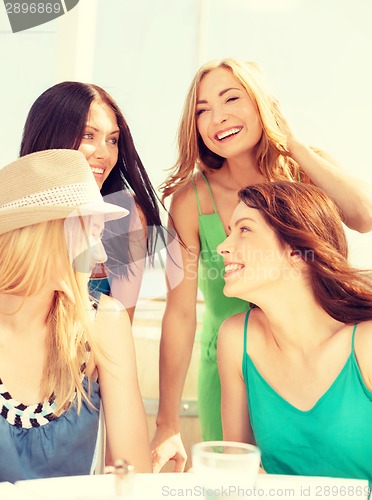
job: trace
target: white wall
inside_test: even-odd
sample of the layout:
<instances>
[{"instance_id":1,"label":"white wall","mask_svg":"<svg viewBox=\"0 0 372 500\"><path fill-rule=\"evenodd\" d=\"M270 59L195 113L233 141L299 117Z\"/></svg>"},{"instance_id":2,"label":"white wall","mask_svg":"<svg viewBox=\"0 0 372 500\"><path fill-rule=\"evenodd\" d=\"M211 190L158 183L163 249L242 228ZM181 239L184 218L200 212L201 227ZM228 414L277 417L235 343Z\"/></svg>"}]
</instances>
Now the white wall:
<instances>
[{"instance_id":1,"label":"white wall","mask_svg":"<svg viewBox=\"0 0 372 500\"><path fill-rule=\"evenodd\" d=\"M294 129L307 141L328 151L358 177L372 183L372 161L370 155L370 144L372 108L372 32L370 26L372 3L368 0L225 0L80 0L79 5L63 17L36 28L16 34L11 33L3 2L0 3L0 66L1 70L0 127L1 165L17 157L23 124L28 110L34 99L45 89L58 81L69 79L92 81L108 90L120 104L131 128L137 147L155 185L161 182L175 159L177 127L186 91L197 67L210 59L230 56L258 62L264 70L269 84L281 102ZM349 231L351 248L351 259L358 265L372 268L372 235L361 236Z\"/></svg>"}]
</instances>

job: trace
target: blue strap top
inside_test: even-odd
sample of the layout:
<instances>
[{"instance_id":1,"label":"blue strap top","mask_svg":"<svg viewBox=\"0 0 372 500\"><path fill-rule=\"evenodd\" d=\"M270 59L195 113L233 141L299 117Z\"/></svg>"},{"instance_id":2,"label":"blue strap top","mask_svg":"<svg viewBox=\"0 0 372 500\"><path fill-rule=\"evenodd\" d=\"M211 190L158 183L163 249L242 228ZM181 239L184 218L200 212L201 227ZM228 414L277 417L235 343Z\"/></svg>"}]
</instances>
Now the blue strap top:
<instances>
[{"instance_id":1,"label":"blue strap top","mask_svg":"<svg viewBox=\"0 0 372 500\"><path fill-rule=\"evenodd\" d=\"M351 338L351 352L344 366L330 387L309 411L302 411L292 405L284 399L269 385L256 368L247 351L248 312L245 319L244 332L244 348L242 368L247 391L248 405L251 423L256 442L261 450L264 469L270 473L338 477L372 480L372 392L365 386L354 351L354 341L357 325L354 326Z\"/></svg>"}]
</instances>

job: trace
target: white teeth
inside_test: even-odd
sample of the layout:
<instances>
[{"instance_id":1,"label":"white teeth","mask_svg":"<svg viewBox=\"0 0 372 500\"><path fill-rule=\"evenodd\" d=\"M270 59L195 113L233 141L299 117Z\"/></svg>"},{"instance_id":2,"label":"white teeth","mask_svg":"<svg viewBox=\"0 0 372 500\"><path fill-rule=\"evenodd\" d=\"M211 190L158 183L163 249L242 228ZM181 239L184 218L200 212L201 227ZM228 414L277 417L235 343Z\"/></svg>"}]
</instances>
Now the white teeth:
<instances>
[{"instance_id":1,"label":"white teeth","mask_svg":"<svg viewBox=\"0 0 372 500\"><path fill-rule=\"evenodd\" d=\"M104 169L99 168L95 167L93 167L91 168L93 173L99 174L103 174L104 173Z\"/></svg>"},{"instance_id":2,"label":"white teeth","mask_svg":"<svg viewBox=\"0 0 372 500\"><path fill-rule=\"evenodd\" d=\"M221 140L229 136L237 134L239 131L240 133L241 128L232 128L232 129L225 131L217 135L217 137L220 141Z\"/></svg>"},{"instance_id":3,"label":"white teeth","mask_svg":"<svg viewBox=\"0 0 372 500\"><path fill-rule=\"evenodd\" d=\"M227 273L231 272L236 271L243 268L243 266L239 264L227 264L225 267L225 272Z\"/></svg>"}]
</instances>

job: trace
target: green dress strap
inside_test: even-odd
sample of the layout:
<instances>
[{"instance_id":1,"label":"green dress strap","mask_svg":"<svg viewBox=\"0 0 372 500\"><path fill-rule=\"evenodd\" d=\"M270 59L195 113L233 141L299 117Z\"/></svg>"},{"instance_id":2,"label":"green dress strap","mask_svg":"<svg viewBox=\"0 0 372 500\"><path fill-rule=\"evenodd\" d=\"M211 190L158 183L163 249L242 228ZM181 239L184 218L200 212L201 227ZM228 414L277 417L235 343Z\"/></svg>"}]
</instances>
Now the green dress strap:
<instances>
[{"instance_id":1,"label":"green dress strap","mask_svg":"<svg viewBox=\"0 0 372 500\"><path fill-rule=\"evenodd\" d=\"M198 380L198 409L203 441L223 439L220 410L221 405L220 394L220 382L217 363L217 341L219 328L223 321L228 317L246 310L250 307L248 303L237 298L227 297L222 293L225 285L224 274L225 268L222 256L218 254L217 248L226 238L225 230L215 204L212 191L205 175L200 173L207 185L214 212L203 214L195 182L193 183L199 214L199 232L200 246L198 279L199 287L204 299L204 310L200 335L200 362Z\"/></svg>"},{"instance_id":2,"label":"green dress strap","mask_svg":"<svg viewBox=\"0 0 372 500\"><path fill-rule=\"evenodd\" d=\"M206 183L209 191L210 197L211 200L213 205L214 213L217 213L217 209L215 203L211 188L207 178L206 177L202 172L200 172ZM195 194L198 210L199 215L203 215L197 189L194 179L192 179L193 186Z\"/></svg>"},{"instance_id":3,"label":"green dress strap","mask_svg":"<svg viewBox=\"0 0 372 500\"><path fill-rule=\"evenodd\" d=\"M193 188L195 193L195 196L197 204L199 216L202 215L201 207L199 198L196 186L194 179L192 179Z\"/></svg>"}]
</instances>

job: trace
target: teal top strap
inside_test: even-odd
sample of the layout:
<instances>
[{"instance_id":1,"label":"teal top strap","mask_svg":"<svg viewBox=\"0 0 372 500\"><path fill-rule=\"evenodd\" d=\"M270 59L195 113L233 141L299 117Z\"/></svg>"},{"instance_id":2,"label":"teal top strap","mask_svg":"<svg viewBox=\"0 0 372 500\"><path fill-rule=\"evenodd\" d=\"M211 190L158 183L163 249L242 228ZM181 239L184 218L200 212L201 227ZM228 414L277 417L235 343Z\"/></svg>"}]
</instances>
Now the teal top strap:
<instances>
[{"instance_id":1,"label":"teal top strap","mask_svg":"<svg viewBox=\"0 0 372 500\"><path fill-rule=\"evenodd\" d=\"M246 313L245 317L244 326L244 340L243 349L243 353L246 353L247 351L247 331L248 321L250 312L250 308Z\"/></svg>"},{"instance_id":2,"label":"teal top strap","mask_svg":"<svg viewBox=\"0 0 372 500\"><path fill-rule=\"evenodd\" d=\"M358 323L356 323L353 328L352 334L351 351L352 352L354 352L354 348L355 334Z\"/></svg>"}]
</instances>

